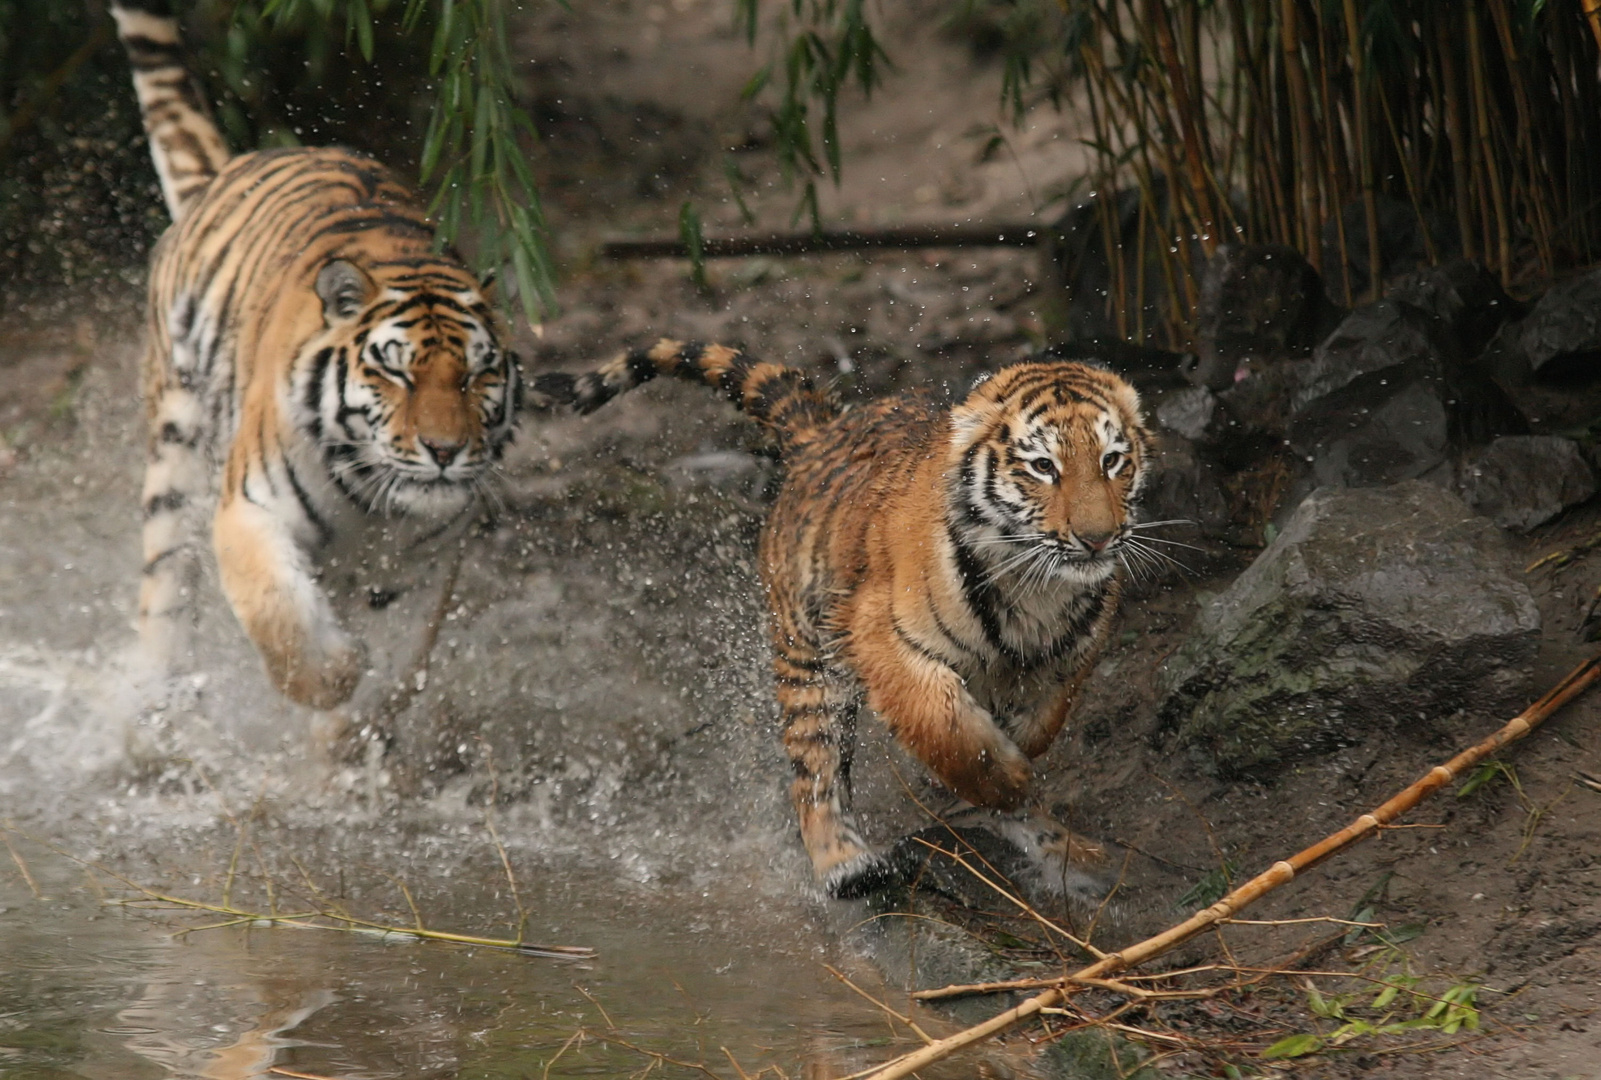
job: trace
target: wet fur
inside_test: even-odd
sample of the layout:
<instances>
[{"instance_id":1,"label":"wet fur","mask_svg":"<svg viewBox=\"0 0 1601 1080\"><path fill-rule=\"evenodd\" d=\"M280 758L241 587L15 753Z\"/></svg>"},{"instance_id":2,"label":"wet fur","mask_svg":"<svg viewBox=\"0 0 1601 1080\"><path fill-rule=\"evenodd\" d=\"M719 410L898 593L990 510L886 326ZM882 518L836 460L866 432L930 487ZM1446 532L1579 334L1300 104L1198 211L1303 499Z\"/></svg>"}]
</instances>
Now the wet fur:
<instances>
[{"instance_id":1,"label":"wet fur","mask_svg":"<svg viewBox=\"0 0 1601 1080\"><path fill-rule=\"evenodd\" d=\"M541 375L536 388L585 412L660 374L712 384L776 436L787 475L761 537L758 560L769 603L775 685L803 839L820 880L837 896L860 895L894 878L894 870L867 846L848 811L850 765L857 709L863 699L946 786L973 805L1014 811L1027 801L1032 760L1051 746L1111 626L1119 597L1119 558L1129 537L1148 450L1135 390L1111 372L1076 362L1037 362L1006 367L948 410L919 395L896 396L846 410L799 372L725 347L662 341L580 375Z\"/></svg>"},{"instance_id":2,"label":"wet fur","mask_svg":"<svg viewBox=\"0 0 1601 1080\"><path fill-rule=\"evenodd\" d=\"M279 689L298 702L325 710L348 699L363 673L363 648L342 629L319 582L316 555L373 516L396 515L438 524L413 531L426 536L465 516L510 435L519 401L518 371L485 290L452 253L436 253L434 231L416 197L370 157L342 149L282 149L230 156L183 63L177 23L157 0L124 0L111 6L130 61L156 168L174 220L152 254L143 388L149 424L148 461L143 493L145 561L139 613L142 648L154 670L165 674L185 650L185 635L195 616L202 517L216 503L210 526L223 590Z\"/></svg>"}]
</instances>

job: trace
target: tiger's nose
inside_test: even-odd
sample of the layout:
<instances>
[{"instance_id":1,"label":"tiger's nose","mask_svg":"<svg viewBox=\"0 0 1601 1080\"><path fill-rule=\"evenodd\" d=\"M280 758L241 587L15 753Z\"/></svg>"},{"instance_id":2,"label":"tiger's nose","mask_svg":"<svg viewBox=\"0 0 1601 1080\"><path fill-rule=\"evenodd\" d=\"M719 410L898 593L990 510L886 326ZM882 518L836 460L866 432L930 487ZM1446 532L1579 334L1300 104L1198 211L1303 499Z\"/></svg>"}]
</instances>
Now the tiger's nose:
<instances>
[{"instance_id":1,"label":"tiger's nose","mask_svg":"<svg viewBox=\"0 0 1601 1080\"><path fill-rule=\"evenodd\" d=\"M1074 530L1074 534L1078 540L1093 552L1101 552L1109 545L1115 534L1114 530L1090 531Z\"/></svg>"},{"instance_id":2,"label":"tiger's nose","mask_svg":"<svg viewBox=\"0 0 1601 1080\"><path fill-rule=\"evenodd\" d=\"M419 435L419 441L441 469L448 467L465 445L463 441L457 440L434 439Z\"/></svg>"}]
</instances>

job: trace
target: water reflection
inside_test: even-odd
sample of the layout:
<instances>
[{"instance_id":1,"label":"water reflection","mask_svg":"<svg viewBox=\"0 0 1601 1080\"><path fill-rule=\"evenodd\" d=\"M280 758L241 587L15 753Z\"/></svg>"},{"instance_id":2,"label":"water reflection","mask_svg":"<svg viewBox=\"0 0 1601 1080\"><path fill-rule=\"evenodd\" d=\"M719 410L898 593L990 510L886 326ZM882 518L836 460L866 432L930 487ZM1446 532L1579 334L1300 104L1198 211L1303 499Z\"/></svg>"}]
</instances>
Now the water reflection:
<instances>
[{"instance_id":1,"label":"water reflection","mask_svg":"<svg viewBox=\"0 0 1601 1080\"><path fill-rule=\"evenodd\" d=\"M29 858L44 899L35 898L7 861L0 864L0 1076L41 1080L139 1080L170 1077L245 1080L283 1075L269 1069L356 1080L457 1078L579 1077L638 1075L654 1058L713 1066L718 1075L737 1075L728 1054L750 1075L776 1064L790 1077L841 1077L883 1058L891 1034L882 1015L825 974L814 933L795 926L795 912L753 913L747 925L729 926L716 914L603 891L604 884L567 881L531 906L559 917L561 939L595 945L600 956L584 963L533 960L494 950L473 950L308 930L223 928L173 937L181 923L106 908L77 868Z\"/></svg>"}]
</instances>

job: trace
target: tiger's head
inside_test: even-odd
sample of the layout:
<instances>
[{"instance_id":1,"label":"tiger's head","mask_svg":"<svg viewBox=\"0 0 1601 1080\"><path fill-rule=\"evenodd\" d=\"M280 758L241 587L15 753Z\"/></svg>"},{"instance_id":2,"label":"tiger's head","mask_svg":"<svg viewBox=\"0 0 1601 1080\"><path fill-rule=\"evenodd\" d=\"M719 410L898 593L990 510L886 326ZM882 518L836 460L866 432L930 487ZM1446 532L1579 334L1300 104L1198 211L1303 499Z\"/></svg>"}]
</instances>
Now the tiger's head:
<instances>
[{"instance_id":1,"label":"tiger's head","mask_svg":"<svg viewBox=\"0 0 1601 1080\"><path fill-rule=\"evenodd\" d=\"M497 322L483 287L459 265L443 259L368 270L340 258L321 267L313 286L321 302L324 331L313 343L313 357L295 393L336 485L366 511L447 517L465 508L510 439L521 394L517 358L500 346Z\"/></svg>"},{"instance_id":2,"label":"tiger's head","mask_svg":"<svg viewBox=\"0 0 1601 1080\"><path fill-rule=\"evenodd\" d=\"M1055 361L1014 364L978 385L952 412L952 485L948 507L952 529L986 565L992 581L1010 577L1030 583L1056 579L1090 586L1106 580L1139 543L1134 538L1134 507L1145 477L1149 438L1135 389L1111 372L1079 363Z\"/></svg>"}]
</instances>

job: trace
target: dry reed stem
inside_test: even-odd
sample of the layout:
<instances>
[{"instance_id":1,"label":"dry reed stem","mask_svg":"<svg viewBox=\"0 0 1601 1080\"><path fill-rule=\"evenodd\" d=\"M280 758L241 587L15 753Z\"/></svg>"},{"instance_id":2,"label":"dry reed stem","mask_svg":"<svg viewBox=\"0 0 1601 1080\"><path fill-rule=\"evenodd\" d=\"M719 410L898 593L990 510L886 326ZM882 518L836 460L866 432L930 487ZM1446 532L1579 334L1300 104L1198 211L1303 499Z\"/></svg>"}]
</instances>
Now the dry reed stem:
<instances>
[{"instance_id":1,"label":"dry reed stem","mask_svg":"<svg viewBox=\"0 0 1601 1080\"><path fill-rule=\"evenodd\" d=\"M10 826L0 824L0 837L13 832L80 866L97 871L117 881L140 896L106 901L121 907L150 910L149 905L163 905L175 909L207 912L228 917L228 922L213 925L265 924L380 936L397 936L518 952L524 955L556 959L590 959L596 954L592 947L534 944L520 940L499 939L419 928L398 927L352 916L340 910L317 909L300 912L257 912L175 896L154 890L100 864L81 858ZM321 918L337 925L308 921Z\"/></svg>"},{"instance_id":2,"label":"dry reed stem","mask_svg":"<svg viewBox=\"0 0 1601 1080\"><path fill-rule=\"evenodd\" d=\"M897 1011L859 987L850 979L831 965L825 964L824 968L834 977L854 992L874 1005L888 1015L899 1021L913 1032L926 1044L932 1044L935 1040L931 1037L911 1018Z\"/></svg>"},{"instance_id":3,"label":"dry reed stem","mask_svg":"<svg viewBox=\"0 0 1601 1080\"><path fill-rule=\"evenodd\" d=\"M36 900L42 900L46 899L43 895L27 864L11 842L9 832L15 827L8 821L0 828L0 838L4 843L13 861Z\"/></svg>"},{"instance_id":4,"label":"dry reed stem","mask_svg":"<svg viewBox=\"0 0 1601 1080\"><path fill-rule=\"evenodd\" d=\"M480 736L476 740L485 748L487 768L491 779L491 793L485 808L485 822L507 878L518 916L517 931L517 941L522 942L529 916L521 900L516 879L494 821L493 812L498 799L498 774L494 765L492 748Z\"/></svg>"},{"instance_id":5,"label":"dry reed stem","mask_svg":"<svg viewBox=\"0 0 1601 1080\"><path fill-rule=\"evenodd\" d=\"M609 1030L613 1031L618 1030L616 1025L603 1005L588 991L574 982L572 988L595 1006L605 1021Z\"/></svg>"},{"instance_id":6,"label":"dry reed stem","mask_svg":"<svg viewBox=\"0 0 1601 1080\"><path fill-rule=\"evenodd\" d=\"M897 1080L1065 1001L1068 995L1066 982L1101 977L1150 960L1220 923L1307 870L1371 835L1471 767L1505 747L1524 738L1563 705L1601 678L1600 652L1577 667L1535 703L1484 740L1433 769L1392 798L1321 841L1280 862L1185 921L1073 973L1059 985L970 1028L891 1061L869 1075L869 1080Z\"/></svg>"},{"instance_id":7,"label":"dry reed stem","mask_svg":"<svg viewBox=\"0 0 1601 1080\"><path fill-rule=\"evenodd\" d=\"M1096 959L1104 958L1107 954L1046 918L1023 899L1009 892L974 867L959 853L946 850L918 836L917 843L949 858L993 891L1014 905L1048 931L1057 934Z\"/></svg>"}]
</instances>

